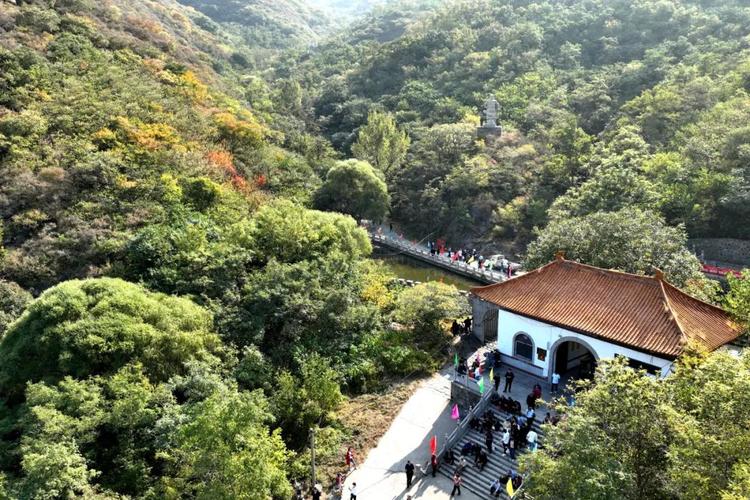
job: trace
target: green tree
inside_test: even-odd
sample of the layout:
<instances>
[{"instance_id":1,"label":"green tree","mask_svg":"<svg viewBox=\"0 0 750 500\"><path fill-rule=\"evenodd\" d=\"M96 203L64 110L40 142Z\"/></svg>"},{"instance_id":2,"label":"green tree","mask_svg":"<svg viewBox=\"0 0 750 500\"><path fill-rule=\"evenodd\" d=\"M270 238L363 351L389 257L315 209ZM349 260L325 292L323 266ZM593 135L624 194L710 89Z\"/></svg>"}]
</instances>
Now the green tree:
<instances>
[{"instance_id":1,"label":"green tree","mask_svg":"<svg viewBox=\"0 0 750 500\"><path fill-rule=\"evenodd\" d=\"M262 389L267 392L270 392L273 381L273 369L271 364L257 347L253 345L249 345L244 348L235 372L235 376L240 387L247 390Z\"/></svg>"},{"instance_id":2,"label":"green tree","mask_svg":"<svg viewBox=\"0 0 750 500\"><path fill-rule=\"evenodd\" d=\"M328 171L325 182L320 187L315 196L315 203L318 209L333 211L351 215L358 221L365 219L378 221L383 219L388 212L390 200L386 184L370 164L364 161L350 159L339 162Z\"/></svg>"},{"instance_id":3,"label":"green tree","mask_svg":"<svg viewBox=\"0 0 750 500\"><path fill-rule=\"evenodd\" d=\"M188 300L150 292L139 286L118 279L102 278L65 282L46 291L28 307L26 314L8 331L0 344L0 393L5 397L22 395L26 383L40 381L55 382L67 375L79 378L113 373L128 363L138 361L152 380L163 381L185 369L185 363L192 359L214 359L222 350L220 340L212 331L211 314Z\"/></svg>"},{"instance_id":4,"label":"green tree","mask_svg":"<svg viewBox=\"0 0 750 500\"><path fill-rule=\"evenodd\" d=\"M598 367L593 381L579 385L572 407L562 400L556 403L556 409L564 415L559 425L546 427L545 448L523 457L521 467L528 475L526 491L536 499L608 498L620 499L639 498L743 498L748 490L747 448L750 444L750 432L745 424L750 372L750 355L745 352L739 356L725 351L706 352L689 344L674 366L675 372L667 378L654 378L643 372L628 368L625 359L605 360Z\"/></svg>"},{"instance_id":5,"label":"green tree","mask_svg":"<svg viewBox=\"0 0 750 500\"><path fill-rule=\"evenodd\" d=\"M301 360L300 381L288 371L282 371L277 378L271 402L280 427L287 442L293 448L298 449L303 447L307 441L309 429L316 426L324 426L333 420L333 413L339 406L343 400L339 385L339 374L332 369L328 360L315 353Z\"/></svg>"},{"instance_id":6,"label":"green tree","mask_svg":"<svg viewBox=\"0 0 750 500\"><path fill-rule=\"evenodd\" d=\"M465 298L458 294L456 287L438 282L426 282L404 290L399 295L396 301L393 316L394 320L408 327L412 333L414 341L428 348L443 348L447 339L447 320L459 317L468 313L468 304Z\"/></svg>"},{"instance_id":7,"label":"green tree","mask_svg":"<svg viewBox=\"0 0 750 500\"><path fill-rule=\"evenodd\" d=\"M352 152L358 159L366 161L385 174L387 178L392 177L403 163L410 144L410 140L406 132L399 130L393 117L387 113L375 111L369 113L367 124L360 129L357 140L352 147Z\"/></svg>"},{"instance_id":8,"label":"green tree","mask_svg":"<svg viewBox=\"0 0 750 500\"><path fill-rule=\"evenodd\" d=\"M288 264L271 260L263 270L253 273L243 291L240 318L233 332L236 343L242 346L255 342L277 366L289 366L295 356L293 347L304 351L320 353L339 362L344 360L350 347L359 343L364 336L381 328L383 319L377 307L360 299L364 282L359 263L347 261L339 255L332 254L325 259Z\"/></svg>"},{"instance_id":9,"label":"green tree","mask_svg":"<svg viewBox=\"0 0 750 500\"><path fill-rule=\"evenodd\" d=\"M29 498L57 498L76 495L85 495L92 491L91 481L100 473L90 468L79 448L79 443L92 444L96 436L94 431L103 419L103 399L100 386L92 382L81 382L65 377L56 388L42 383L30 385L27 391L27 402L30 414L25 425L21 448L24 477L20 487L23 495Z\"/></svg>"},{"instance_id":10,"label":"green tree","mask_svg":"<svg viewBox=\"0 0 750 500\"><path fill-rule=\"evenodd\" d=\"M564 195L557 198L550 209L550 217L555 218L580 216L601 211L613 212L629 207L635 207L652 210L658 207L659 198L654 185L641 175L634 171L621 168L599 169L590 179L581 185L570 189Z\"/></svg>"},{"instance_id":11,"label":"green tree","mask_svg":"<svg viewBox=\"0 0 750 500\"><path fill-rule=\"evenodd\" d=\"M750 463L745 461L737 464L734 468L732 474L732 479L727 490L723 491L721 495L721 500L742 500L750 497Z\"/></svg>"},{"instance_id":12,"label":"green tree","mask_svg":"<svg viewBox=\"0 0 750 500\"><path fill-rule=\"evenodd\" d=\"M289 456L278 429L270 433L267 424L273 420L268 404L261 391L239 392L231 388L222 388L204 400L189 406L184 412L184 422L178 428L174 446L168 453L176 467L176 474L166 481L163 494L167 498L182 498L187 491L196 499L231 499L286 498L291 495L291 488L284 472Z\"/></svg>"},{"instance_id":13,"label":"green tree","mask_svg":"<svg viewBox=\"0 0 750 500\"><path fill-rule=\"evenodd\" d=\"M645 373L629 369L624 360L603 362L598 366L593 383L577 394L575 406L557 408L565 413L565 420L558 425L546 427L545 447L537 452L522 456L522 469L529 473L525 490L536 499L624 499L663 498L668 497L665 450L669 440L668 413L664 406L665 394L662 384Z\"/></svg>"},{"instance_id":14,"label":"green tree","mask_svg":"<svg viewBox=\"0 0 750 500\"><path fill-rule=\"evenodd\" d=\"M31 294L15 283L2 280L0 280L0 340L11 323L20 316L26 306L32 299Z\"/></svg>"},{"instance_id":15,"label":"green tree","mask_svg":"<svg viewBox=\"0 0 750 500\"><path fill-rule=\"evenodd\" d=\"M475 138L476 128L474 124L466 122L442 124L431 127L423 133L424 137L421 140L420 147L435 153L438 162L446 166L452 166L458 164L464 158L476 150Z\"/></svg>"},{"instance_id":16,"label":"green tree","mask_svg":"<svg viewBox=\"0 0 750 500\"><path fill-rule=\"evenodd\" d=\"M247 246L253 248L256 262L265 263L272 259L286 263L290 263L323 258L336 253L343 255L352 260L368 255L372 249L367 233L358 227L353 219L342 215L308 210L287 200L276 200L261 207L254 215L249 226L237 237L249 239Z\"/></svg>"},{"instance_id":17,"label":"green tree","mask_svg":"<svg viewBox=\"0 0 750 500\"><path fill-rule=\"evenodd\" d=\"M558 251L565 251L566 258L599 267L612 268L636 274L651 274L655 268L661 269L672 283L682 288L690 281L702 279L699 261L686 247L687 235L682 227L669 227L658 214L633 208L625 208L615 212L598 212L580 217L554 219L543 229L537 232L537 239L528 246L524 262L527 268L532 269L550 262Z\"/></svg>"},{"instance_id":18,"label":"green tree","mask_svg":"<svg viewBox=\"0 0 750 500\"><path fill-rule=\"evenodd\" d=\"M746 330L750 327L750 269L744 269L740 277L730 274L726 277L729 285L729 291L725 297L725 307Z\"/></svg>"},{"instance_id":19,"label":"green tree","mask_svg":"<svg viewBox=\"0 0 750 500\"><path fill-rule=\"evenodd\" d=\"M726 489L740 491L743 483L747 485L747 450L750 445L750 431L745 424L747 420L746 409L750 401L750 355L746 352L739 357L727 352L718 351L712 354L697 357L692 363L678 363L676 373L663 381L670 397L672 434L668 452L671 489L680 498L718 498Z\"/></svg>"}]
</instances>

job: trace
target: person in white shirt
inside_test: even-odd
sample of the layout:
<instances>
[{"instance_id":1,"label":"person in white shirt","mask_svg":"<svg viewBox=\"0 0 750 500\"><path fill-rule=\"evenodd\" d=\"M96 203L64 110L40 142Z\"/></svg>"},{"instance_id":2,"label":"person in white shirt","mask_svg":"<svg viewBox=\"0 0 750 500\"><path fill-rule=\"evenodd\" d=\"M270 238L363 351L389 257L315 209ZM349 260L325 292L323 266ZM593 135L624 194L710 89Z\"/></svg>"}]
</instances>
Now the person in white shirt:
<instances>
[{"instance_id":1,"label":"person in white shirt","mask_svg":"<svg viewBox=\"0 0 750 500\"><path fill-rule=\"evenodd\" d=\"M357 498L357 485L355 481L349 488L350 492L350 500L356 500Z\"/></svg>"},{"instance_id":2,"label":"person in white shirt","mask_svg":"<svg viewBox=\"0 0 750 500\"><path fill-rule=\"evenodd\" d=\"M556 393L558 390L558 385L560 380L560 376L556 371L552 374L551 385L551 392Z\"/></svg>"},{"instance_id":3,"label":"person in white shirt","mask_svg":"<svg viewBox=\"0 0 750 500\"><path fill-rule=\"evenodd\" d=\"M527 437L527 442L529 446L529 450L533 452L534 451L536 451L537 447L537 443L538 435L533 429L528 432Z\"/></svg>"}]
</instances>

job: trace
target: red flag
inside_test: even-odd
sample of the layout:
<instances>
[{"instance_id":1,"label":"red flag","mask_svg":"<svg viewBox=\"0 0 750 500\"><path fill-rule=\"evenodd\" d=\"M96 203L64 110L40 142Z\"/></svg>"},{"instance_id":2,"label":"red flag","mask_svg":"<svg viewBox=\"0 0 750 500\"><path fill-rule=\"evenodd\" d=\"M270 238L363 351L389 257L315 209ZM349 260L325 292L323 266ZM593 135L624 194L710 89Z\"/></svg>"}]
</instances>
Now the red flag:
<instances>
[{"instance_id":1,"label":"red flag","mask_svg":"<svg viewBox=\"0 0 750 500\"><path fill-rule=\"evenodd\" d=\"M436 436L433 436L430 441L430 446L431 454L436 454L437 450L437 441Z\"/></svg>"}]
</instances>

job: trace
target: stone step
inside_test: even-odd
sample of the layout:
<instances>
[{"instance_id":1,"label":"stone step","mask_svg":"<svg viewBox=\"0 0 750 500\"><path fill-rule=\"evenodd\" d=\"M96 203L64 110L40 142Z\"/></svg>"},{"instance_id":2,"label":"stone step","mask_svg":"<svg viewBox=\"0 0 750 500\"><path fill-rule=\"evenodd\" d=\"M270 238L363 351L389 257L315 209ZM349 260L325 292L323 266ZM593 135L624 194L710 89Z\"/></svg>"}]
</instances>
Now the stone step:
<instances>
[{"instance_id":1,"label":"stone step","mask_svg":"<svg viewBox=\"0 0 750 500\"><path fill-rule=\"evenodd\" d=\"M505 455L500 451L496 451L492 454L488 456L489 460L483 471L473 464L473 459L467 460L469 464L462 472L463 483L463 487L482 497L490 498L489 491L490 484L496 479L506 474L509 469L517 470L517 461L511 460L509 456ZM439 470L439 472L451 479L458 463L457 460L453 465L447 464L442 464ZM499 497L507 499L508 495L503 491Z\"/></svg>"},{"instance_id":2,"label":"stone step","mask_svg":"<svg viewBox=\"0 0 750 500\"><path fill-rule=\"evenodd\" d=\"M496 418L500 419L501 421L510 420L513 415L498 408L492 405L487 408L492 410ZM539 437L542 437L543 433L541 426L543 417L541 419L538 412L537 415L532 425L532 429L538 433Z\"/></svg>"},{"instance_id":3,"label":"stone step","mask_svg":"<svg viewBox=\"0 0 750 500\"><path fill-rule=\"evenodd\" d=\"M466 457L469 465L465 468L462 474L463 482L463 487L484 498L492 498L489 493L489 486L496 479L504 475L510 470L517 470L518 461L503 453L500 432L494 431L493 453L488 455L488 462L484 469L480 471L479 466L475 466L473 457ZM486 450L484 433L469 429L461 438L459 442L453 449L458 458L453 465L443 463L438 471L451 479L460 458L460 450L469 441L476 443ZM490 407L496 417L504 421L512 417L509 413L502 411L495 407ZM544 434L537 418L532 427L539 435L540 445L544 437ZM503 490L498 498L508 499L507 493ZM525 448L517 450L517 457L521 454L527 452Z\"/></svg>"}]
</instances>

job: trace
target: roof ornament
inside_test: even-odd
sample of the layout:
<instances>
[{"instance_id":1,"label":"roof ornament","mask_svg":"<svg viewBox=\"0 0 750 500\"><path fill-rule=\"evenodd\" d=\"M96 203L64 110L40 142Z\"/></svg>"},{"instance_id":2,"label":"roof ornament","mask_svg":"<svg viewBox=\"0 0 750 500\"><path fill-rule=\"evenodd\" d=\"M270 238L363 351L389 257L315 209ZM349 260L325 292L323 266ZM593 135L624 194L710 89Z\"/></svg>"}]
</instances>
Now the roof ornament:
<instances>
[{"instance_id":1,"label":"roof ornament","mask_svg":"<svg viewBox=\"0 0 750 500\"><path fill-rule=\"evenodd\" d=\"M654 267L654 279L658 280L659 281L665 281L665 277L664 272L660 269L656 267Z\"/></svg>"},{"instance_id":2,"label":"roof ornament","mask_svg":"<svg viewBox=\"0 0 750 500\"><path fill-rule=\"evenodd\" d=\"M555 254L555 260L558 261L564 261L565 259L565 251L561 250L558 250Z\"/></svg>"}]
</instances>

